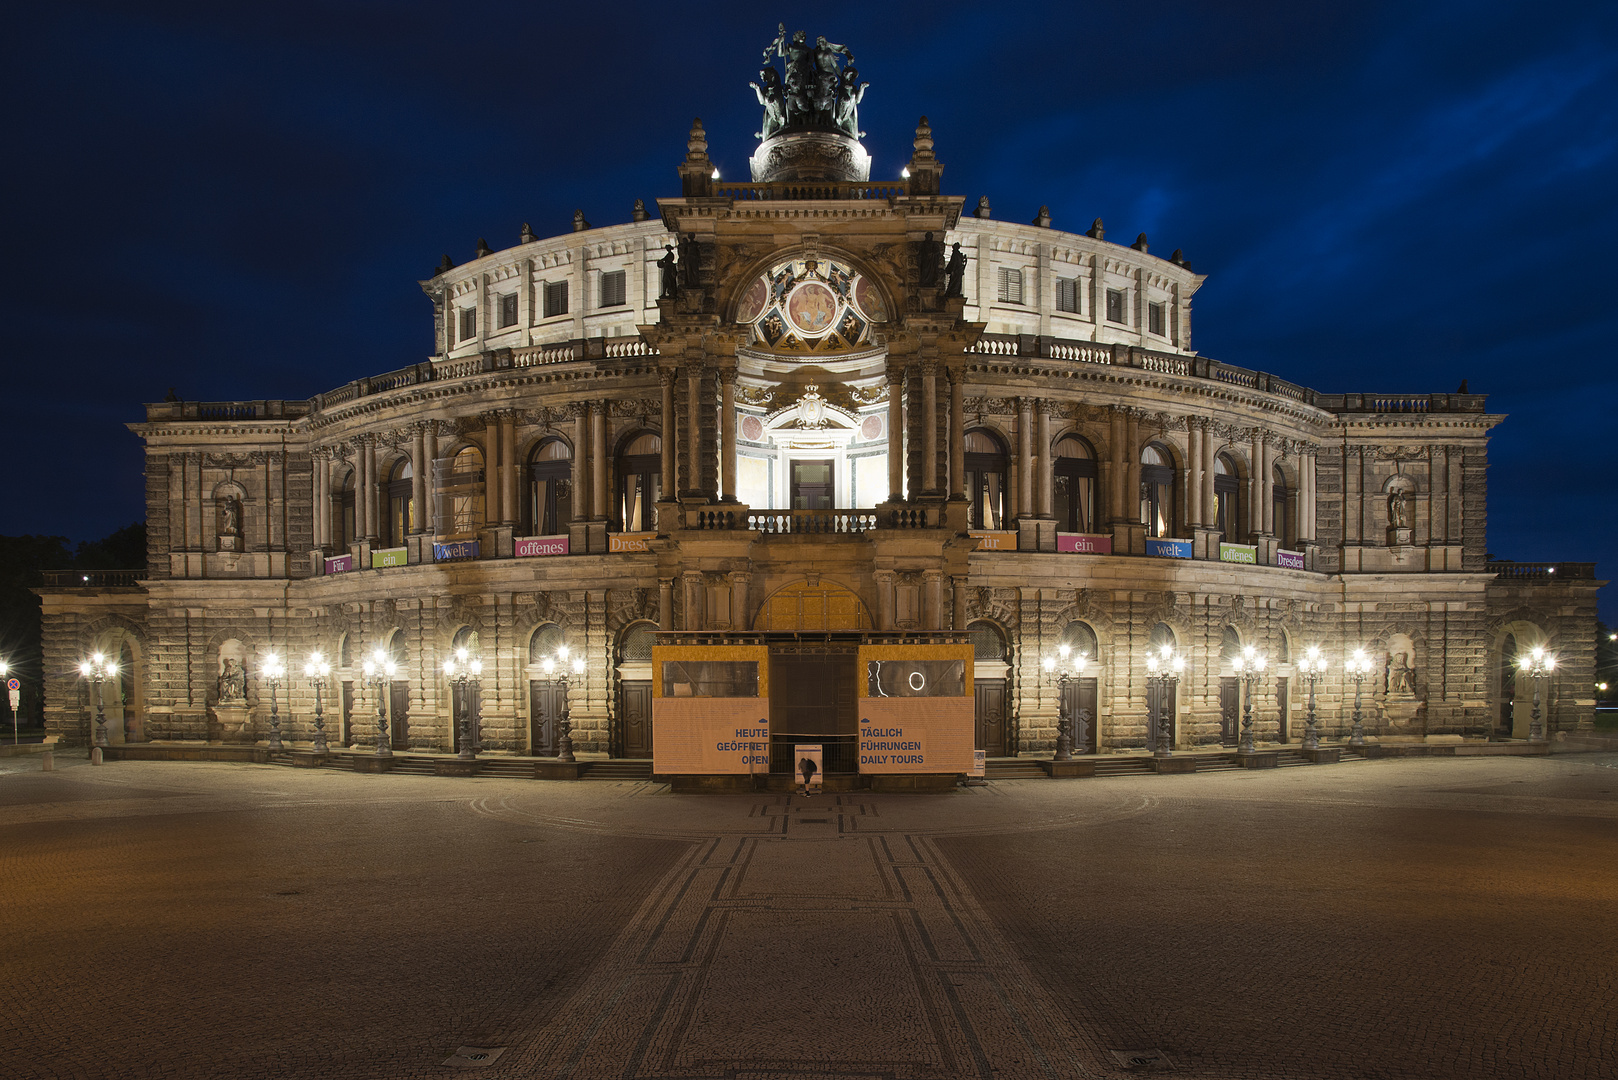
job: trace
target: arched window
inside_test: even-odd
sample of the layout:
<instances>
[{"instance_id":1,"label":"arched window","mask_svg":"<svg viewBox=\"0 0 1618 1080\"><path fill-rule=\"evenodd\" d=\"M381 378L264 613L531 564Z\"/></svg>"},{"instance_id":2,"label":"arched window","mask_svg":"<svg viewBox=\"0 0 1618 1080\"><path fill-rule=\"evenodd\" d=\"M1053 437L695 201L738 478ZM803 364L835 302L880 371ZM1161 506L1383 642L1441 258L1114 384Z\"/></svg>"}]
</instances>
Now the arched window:
<instances>
[{"instance_id":1,"label":"arched window","mask_svg":"<svg viewBox=\"0 0 1618 1080\"><path fill-rule=\"evenodd\" d=\"M969 528L985 530L1003 529L1006 518L1006 480L1008 460L1004 446L993 433L981 429L966 432L964 438L965 449L964 456L966 495L969 501Z\"/></svg>"},{"instance_id":2,"label":"arched window","mask_svg":"<svg viewBox=\"0 0 1618 1080\"><path fill-rule=\"evenodd\" d=\"M1234 543L1240 539L1240 484L1235 463L1227 454L1221 453L1215 457L1214 471L1215 525L1221 534L1221 540Z\"/></svg>"},{"instance_id":3,"label":"arched window","mask_svg":"<svg viewBox=\"0 0 1618 1080\"><path fill-rule=\"evenodd\" d=\"M652 648L655 643L656 624L644 622L633 625L622 637L619 649L619 662L643 662L652 660Z\"/></svg>"},{"instance_id":4,"label":"arched window","mask_svg":"<svg viewBox=\"0 0 1618 1080\"><path fill-rule=\"evenodd\" d=\"M1232 626L1224 626L1220 650L1220 659L1222 666L1231 666L1242 654L1242 644L1238 633Z\"/></svg>"},{"instance_id":5,"label":"arched window","mask_svg":"<svg viewBox=\"0 0 1618 1080\"><path fill-rule=\"evenodd\" d=\"M333 520L335 524L335 533L332 539L335 548L340 551L348 549L356 540L356 499L354 470L348 469L341 481L334 486L333 503Z\"/></svg>"},{"instance_id":6,"label":"arched window","mask_svg":"<svg viewBox=\"0 0 1618 1080\"><path fill-rule=\"evenodd\" d=\"M1177 638L1172 629L1165 623L1157 623L1149 634L1148 643L1148 648L1156 653L1165 644L1178 649Z\"/></svg>"},{"instance_id":7,"label":"arched window","mask_svg":"<svg viewBox=\"0 0 1618 1080\"><path fill-rule=\"evenodd\" d=\"M571 479L572 459L571 448L562 438L553 436L542 440L531 453L528 466L527 517L524 524L528 535L555 535L565 532L573 517Z\"/></svg>"},{"instance_id":8,"label":"arched window","mask_svg":"<svg viewBox=\"0 0 1618 1080\"><path fill-rule=\"evenodd\" d=\"M477 447L469 445L462 448L447 462L441 462L436 488L439 509L438 518L438 533L450 538L471 538L483 527L485 516L485 485L483 455Z\"/></svg>"},{"instance_id":9,"label":"arched window","mask_svg":"<svg viewBox=\"0 0 1618 1080\"><path fill-rule=\"evenodd\" d=\"M1054 509L1058 530L1079 533L1096 532L1095 497L1097 466L1093 449L1082 439L1072 434L1059 440L1055 448L1055 459L1053 491Z\"/></svg>"},{"instance_id":10,"label":"arched window","mask_svg":"<svg viewBox=\"0 0 1618 1080\"><path fill-rule=\"evenodd\" d=\"M1141 457L1141 478L1140 507L1141 519L1146 525L1147 535L1153 537L1172 537L1175 523L1174 502L1174 475L1173 460L1168 450L1159 444L1153 442L1143 449Z\"/></svg>"},{"instance_id":11,"label":"arched window","mask_svg":"<svg viewBox=\"0 0 1618 1080\"><path fill-rule=\"evenodd\" d=\"M546 623L537 628L530 638L529 653L529 664L537 666L543 664L546 659L555 657L559 647L565 643L565 638L561 627L554 623Z\"/></svg>"},{"instance_id":12,"label":"arched window","mask_svg":"<svg viewBox=\"0 0 1618 1080\"><path fill-rule=\"evenodd\" d=\"M998 627L988 621L974 621L968 628L974 650L974 660L1005 661L1007 654L1007 648L1005 639Z\"/></svg>"},{"instance_id":13,"label":"arched window","mask_svg":"<svg viewBox=\"0 0 1618 1080\"><path fill-rule=\"evenodd\" d=\"M619 519L620 527L625 532L650 531L655 528L655 504L662 498L661 483L661 439L657 434L646 432L636 436L625 445L619 454L617 466Z\"/></svg>"},{"instance_id":14,"label":"arched window","mask_svg":"<svg viewBox=\"0 0 1618 1080\"><path fill-rule=\"evenodd\" d=\"M1289 511L1290 501L1285 475L1280 467L1276 466L1273 471L1273 533L1279 543L1284 545L1290 542L1292 535L1292 524Z\"/></svg>"},{"instance_id":15,"label":"arched window","mask_svg":"<svg viewBox=\"0 0 1618 1080\"><path fill-rule=\"evenodd\" d=\"M384 546L402 546L408 534L415 531L414 510L412 502L413 470L410 460L406 458L396 463L391 472L387 487L388 514L385 523L386 534L381 539Z\"/></svg>"},{"instance_id":16,"label":"arched window","mask_svg":"<svg viewBox=\"0 0 1618 1080\"><path fill-rule=\"evenodd\" d=\"M1086 656L1091 664L1095 664L1099 658L1099 650L1097 638L1093 630L1088 624L1081 622L1072 622L1064 629L1059 643L1069 646L1071 656L1081 656Z\"/></svg>"}]
</instances>

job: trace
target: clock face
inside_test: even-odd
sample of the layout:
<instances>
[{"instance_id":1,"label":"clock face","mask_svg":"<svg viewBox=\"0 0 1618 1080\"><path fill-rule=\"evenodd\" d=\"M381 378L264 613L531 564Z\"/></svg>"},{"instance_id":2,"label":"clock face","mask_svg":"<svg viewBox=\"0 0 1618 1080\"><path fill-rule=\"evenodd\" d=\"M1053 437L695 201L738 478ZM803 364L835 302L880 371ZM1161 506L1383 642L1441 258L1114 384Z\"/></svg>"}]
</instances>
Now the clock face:
<instances>
[{"instance_id":1,"label":"clock face","mask_svg":"<svg viewBox=\"0 0 1618 1080\"><path fill-rule=\"evenodd\" d=\"M888 320L886 304L878 287L854 268L836 260L807 256L777 264L745 289L736 307L735 321L753 326L755 344L770 350L791 353L835 353L869 346L872 326Z\"/></svg>"}]
</instances>

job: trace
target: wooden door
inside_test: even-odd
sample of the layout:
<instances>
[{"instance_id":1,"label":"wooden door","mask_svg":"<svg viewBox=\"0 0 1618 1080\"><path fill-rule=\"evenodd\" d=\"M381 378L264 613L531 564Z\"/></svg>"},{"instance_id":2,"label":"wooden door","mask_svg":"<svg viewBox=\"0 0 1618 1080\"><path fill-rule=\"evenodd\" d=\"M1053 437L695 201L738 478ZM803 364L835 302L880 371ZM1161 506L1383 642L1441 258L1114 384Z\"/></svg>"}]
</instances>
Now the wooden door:
<instances>
[{"instance_id":1,"label":"wooden door","mask_svg":"<svg viewBox=\"0 0 1618 1080\"><path fill-rule=\"evenodd\" d=\"M620 753L627 758L651 758L653 749L651 715L652 693L651 681L621 681L619 699Z\"/></svg>"},{"instance_id":2,"label":"wooden door","mask_svg":"<svg viewBox=\"0 0 1618 1080\"><path fill-rule=\"evenodd\" d=\"M975 734L976 748L984 750L989 757L1007 756L1006 741L1007 728L1006 717L1006 679L974 679L975 713Z\"/></svg>"},{"instance_id":3,"label":"wooden door","mask_svg":"<svg viewBox=\"0 0 1618 1080\"><path fill-rule=\"evenodd\" d=\"M1223 677L1220 681L1220 699L1221 743L1226 746L1238 745L1240 734L1241 680L1236 677Z\"/></svg>"},{"instance_id":4,"label":"wooden door","mask_svg":"<svg viewBox=\"0 0 1618 1080\"><path fill-rule=\"evenodd\" d=\"M1073 753L1094 753L1098 749L1097 726L1097 680L1093 678L1075 678L1067 683L1065 705L1073 740L1072 749Z\"/></svg>"},{"instance_id":5,"label":"wooden door","mask_svg":"<svg viewBox=\"0 0 1618 1080\"><path fill-rule=\"evenodd\" d=\"M354 685L352 681L344 681L341 685L341 707L337 735L337 742L342 745L352 744L355 740L354 733L357 729L354 719Z\"/></svg>"},{"instance_id":6,"label":"wooden door","mask_svg":"<svg viewBox=\"0 0 1618 1080\"><path fill-rule=\"evenodd\" d=\"M790 486L791 508L795 510L829 510L835 507L834 460L795 460L791 462Z\"/></svg>"},{"instance_id":7,"label":"wooden door","mask_svg":"<svg viewBox=\"0 0 1618 1080\"><path fill-rule=\"evenodd\" d=\"M1148 705L1148 726L1147 749L1154 751L1158 748L1158 728L1163 719L1165 710L1159 683L1151 681L1148 685L1147 701ZM1176 745L1177 703L1177 684L1168 690L1168 699L1166 703L1168 746L1172 750Z\"/></svg>"},{"instance_id":8,"label":"wooden door","mask_svg":"<svg viewBox=\"0 0 1618 1080\"><path fill-rule=\"evenodd\" d=\"M462 748L462 718L463 710L469 714L468 740L473 747L481 749L480 714L480 687L475 684L469 684L466 690L464 707L461 692L453 683L449 687L451 710L451 746L453 752L459 753Z\"/></svg>"},{"instance_id":9,"label":"wooden door","mask_svg":"<svg viewBox=\"0 0 1618 1080\"><path fill-rule=\"evenodd\" d=\"M1276 681L1276 698L1279 711L1279 719L1278 742L1284 744L1289 742L1289 679L1279 677Z\"/></svg>"},{"instance_id":10,"label":"wooden door","mask_svg":"<svg viewBox=\"0 0 1618 1080\"><path fill-rule=\"evenodd\" d=\"M409 684L404 682L390 682L389 687L390 748L400 751L409 749L408 717L409 713Z\"/></svg>"},{"instance_id":11,"label":"wooden door","mask_svg":"<svg viewBox=\"0 0 1618 1080\"><path fill-rule=\"evenodd\" d=\"M559 723L564 699L559 682L552 680L530 680L530 752L535 756L549 757L558 754Z\"/></svg>"}]
</instances>

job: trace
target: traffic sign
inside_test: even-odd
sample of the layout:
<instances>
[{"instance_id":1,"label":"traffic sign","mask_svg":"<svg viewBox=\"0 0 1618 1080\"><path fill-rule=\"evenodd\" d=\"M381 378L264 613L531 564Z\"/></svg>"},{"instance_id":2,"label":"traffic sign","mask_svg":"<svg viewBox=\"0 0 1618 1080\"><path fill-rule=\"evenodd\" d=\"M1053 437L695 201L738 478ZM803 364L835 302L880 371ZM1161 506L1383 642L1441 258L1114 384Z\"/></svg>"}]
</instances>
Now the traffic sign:
<instances>
[{"instance_id":1,"label":"traffic sign","mask_svg":"<svg viewBox=\"0 0 1618 1080\"><path fill-rule=\"evenodd\" d=\"M15 692L20 690L20 684L19 680L15 678L11 678L7 682L6 686L9 691Z\"/></svg>"}]
</instances>

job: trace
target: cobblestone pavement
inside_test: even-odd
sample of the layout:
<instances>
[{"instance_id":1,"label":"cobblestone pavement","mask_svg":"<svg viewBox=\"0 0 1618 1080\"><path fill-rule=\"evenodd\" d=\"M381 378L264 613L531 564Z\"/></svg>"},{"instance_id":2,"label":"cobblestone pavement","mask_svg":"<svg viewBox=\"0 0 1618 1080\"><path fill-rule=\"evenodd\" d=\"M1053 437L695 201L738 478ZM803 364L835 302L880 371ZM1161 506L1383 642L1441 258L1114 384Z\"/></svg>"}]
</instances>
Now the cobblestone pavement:
<instances>
[{"instance_id":1,"label":"cobblestone pavement","mask_svg":"<svg viewBox=\"0 0 1618 1080\"><path fill-rule=\"evenodd\" d=\"M945 796L677 796L652 783L556 783L352 774L228 764L121 762L95 768L63 753L53 774L26 758L0 764L0 1077L593 1077L752 1080L826 1075L899 1079L1165 1075L1226 1078L1609 1077L1618 1061L1618 755L1365 762L1249 773L1059 781L1003 781Z\"/></svg>"}]
</instances>

